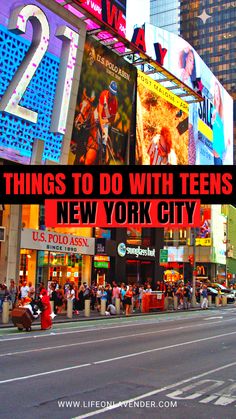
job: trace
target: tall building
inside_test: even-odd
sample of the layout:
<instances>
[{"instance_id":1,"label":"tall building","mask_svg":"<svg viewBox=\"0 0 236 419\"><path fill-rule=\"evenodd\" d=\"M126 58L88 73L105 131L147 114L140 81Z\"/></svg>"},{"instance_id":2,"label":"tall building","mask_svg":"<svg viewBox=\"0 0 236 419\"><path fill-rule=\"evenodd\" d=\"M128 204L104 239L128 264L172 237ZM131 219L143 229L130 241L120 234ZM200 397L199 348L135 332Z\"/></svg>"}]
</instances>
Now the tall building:
<instances>
[{"instance_id":1,"label":"tall building","mask_svg":"<svg viewBox=\"0 0 236 419\"><path fill-rule=\"evenodd\" d=\"M235 23L236 17L236 1L206 0L190 2L185 0L181 0L180 13L180 35L189 42L199 54L204 61L230 94L236 99L236 71L235 73L236 57L235 45L236 37L236 27Z\"/></svg>"},{"instance_id":2,"label":"tall building","mask_svg":"<svg viewBox=\"0 0 236 419\"><path fill-rule=\"evenodd\" d=\"M150 23L156 26L172 32L178 35L180 32L180 0L150 0Z\"/></svg>"},{"instance_id":3,"label":"tall building","mask_svg":"<svg viewBox=\"0 0 236 419\"><path fill-rule=\"evenodd\" d=\"M150 22L155 25L167 30L178 34L191 44L211 70L234 99L234 121L236 117L236 52L235 48L236 36L236 27L235 23L236 17L236 2L228 0L201 0L197 1L181 0L151 0L150 7ZM234 138L236 138L236 124L234 123ZM236 151L234 145L234 163L236 160Z\"/></svg>"}]
</instances>

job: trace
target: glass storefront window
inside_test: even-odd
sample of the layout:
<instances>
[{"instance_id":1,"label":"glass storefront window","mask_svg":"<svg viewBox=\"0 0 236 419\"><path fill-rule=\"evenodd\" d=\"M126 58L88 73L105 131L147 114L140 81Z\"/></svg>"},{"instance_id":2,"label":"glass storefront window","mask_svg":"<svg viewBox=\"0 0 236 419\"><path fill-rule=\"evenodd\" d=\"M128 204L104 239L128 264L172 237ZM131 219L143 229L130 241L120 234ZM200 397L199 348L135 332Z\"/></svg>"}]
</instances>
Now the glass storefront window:
<instances>
[{"instance_id":1,"label":"glass storefront window","mask_svg":"<svg viewBox=\"0 0 236 419\"><path fill-rule=\"evenodd\" d=\"M37 288L42 281L45 286L52 281L63 286L68 280L78 286L80 286L82 282L82 255L79 254L59 253L44 251L40 251L25 249L21 249L20 260L20 271L19 273L20 279L24 279L33 283Z\"/></svg>"},{"instance_id":2,"label":"glass storefront window","mask_svg":"<svg viewBox=\"0 0 236 419\"><path fill-rule=\"evenodd\" d=\"M42 282L47 283L48 281L52 281L57 283L63 286L68 280L78 286L81 285L82 279L82 255L78 254L60 253L51 252L45 251L38 251L38 263L37 274L38 282Z\"/></svg>"},{"instance_id":3,"label":"glass storefront window","mask_svg":"<svg viewBox=\"0 0 236 419\"><path fill-rule=\"evenodd\" d=\"M127 284L136 284L140 285L145 283L146 282L152 283L154 280L154 263L150 261L145 261L127 260L126 267L126 272Z\"/></svg>"},{"instance_id":4,"label":"glass storefront window","mask_svg":"<svg viewBox=\"0 0 236 419\"><path fill-rule=\"evenodd\" d=\"M154 243L154 229L149 228L133 227L129 227L131 228L127 228L127 238L126 240L127 244L134 245L152 246Z\"/></svg>"},{"instance_id":5,"label":"glass storefront window","mask_svg":"<svg viewBox=\"0 0 236 419\"><path fill-rule=\"evenodd\" d=\"M142 228L140 227L129 227L131 228L127 228L127 244L140 245L142 244Z\"/></svg>"}]
</instances>

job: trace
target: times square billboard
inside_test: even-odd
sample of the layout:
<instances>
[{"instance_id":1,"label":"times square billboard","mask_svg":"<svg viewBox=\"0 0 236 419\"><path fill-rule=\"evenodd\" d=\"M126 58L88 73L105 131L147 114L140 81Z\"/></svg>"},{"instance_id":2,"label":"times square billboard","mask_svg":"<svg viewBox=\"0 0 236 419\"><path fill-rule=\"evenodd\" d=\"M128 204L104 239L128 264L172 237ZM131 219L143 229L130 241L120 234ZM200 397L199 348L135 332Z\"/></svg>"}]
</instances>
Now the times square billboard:
<instances>
[{"instance_id":1,"label":"times square billboard","mask_svg":"<svg viewBox=\"0 0 236 419\"><path fill-rule=\"evenodd\" d=\"M132 125L132 117L133 105L135 100L136 80L137 69L98 41L87 35L85 42L80 81L77 97L70 148L68 159L68 164L73 165L98 165L102 164L111 165L121 165L129 163L130 148Z\"/></svg>"},{"instance_id":2,"label":"times square billboard","mask_svg":"<svg viewBox=\"0 0 236 419\"><path fill-rule=\"evenodd\" d=\"M75 18L66 20L47 8L39 1L28 1L26 5L24 0L8 0L1 2L0 19L0 151L0 158L23 164L29 164L32 158L34 139L41 139L44 143L43 160L60 161L66 130L72 92L72 86L75 74L80 69L76 68L78 51L81 47L79 29ZM68 16L68 12L62 10L64 16ZM72 21L76 23L75 27L71 25ZM82 23L78 21L78 25Z\"/></svg>"},{"instance_id":3,"label":"times square billboard","mask_svg":"<svg viewBox=\"0 0 236 419\"><path fill-rule=\"evenodd\" d=\"M204 62L190 44L180 37L176 35L148 23L147 22L144 26L146 54L156 59L156 54L155 45L160 44L164 53L162 57L163 61L162 65L184 83L201 94L203 98L203 102L189 104L189 159L188 164L193 165L222 165L233 164L233 99L219 82Z\"/></svg>"},{"instance_id":4,"label":"times square billboard","mask_svg":"<svg viewBox=\"0 0 236 419\"><path fill-rule=\"evenodd\" d=\"M126 35L126 0L75 0L70 4L65 4L64 0L53 0L61 4L68 10L79 18L83 16L81 14L74 6L76 4L89 13L97 19L102 23L108 25L114 29L119 34L125 37ZM97 25L90 18L88 22L88 29L96 29Z\"/></svg>"},{"instance_id":5,"label":"times square billboard","mask_svg":"<svg viewBox=\"0 0 236 419\"><path fill-rule=\"evenodd\" d=\"M189 142L188 121L189 105L162 85L140 71L138 71L137 88L136 115L136 131L135 160L136 164L145 165L187 165L189 161L189 155L190 151Z\"/></svg>"}]
</instances>

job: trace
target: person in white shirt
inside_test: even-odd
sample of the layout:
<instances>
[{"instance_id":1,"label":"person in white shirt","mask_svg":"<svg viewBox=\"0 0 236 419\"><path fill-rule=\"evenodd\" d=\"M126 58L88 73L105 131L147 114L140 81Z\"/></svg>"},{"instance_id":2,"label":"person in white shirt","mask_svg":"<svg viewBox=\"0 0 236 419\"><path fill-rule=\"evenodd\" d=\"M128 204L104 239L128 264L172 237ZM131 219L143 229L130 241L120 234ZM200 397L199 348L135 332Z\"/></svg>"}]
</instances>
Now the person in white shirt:
<instances>
[{"instance_id":1,"label":"person in white shirt","mask_svg":"<svg viewBox=\"0 0 236 419\"><path fill-rule=\"evenodd\" d=\"M109 304L107 308L107 311L104 313L107 315L116 315L116 308L113 304Z\"/></svg>"},{"instance_id":2,"label":"person in white shirt","mask_svg":"<svg viewBox=\"0 0 236 419\"><path fill-rule=\"evenodd\" d=\"M27 285L27 281L25 280L24 279L22 287L20 288L21 298L22 299L26 298L27 296L28 298L29 288Z\"/></svg>"}]
</instances>

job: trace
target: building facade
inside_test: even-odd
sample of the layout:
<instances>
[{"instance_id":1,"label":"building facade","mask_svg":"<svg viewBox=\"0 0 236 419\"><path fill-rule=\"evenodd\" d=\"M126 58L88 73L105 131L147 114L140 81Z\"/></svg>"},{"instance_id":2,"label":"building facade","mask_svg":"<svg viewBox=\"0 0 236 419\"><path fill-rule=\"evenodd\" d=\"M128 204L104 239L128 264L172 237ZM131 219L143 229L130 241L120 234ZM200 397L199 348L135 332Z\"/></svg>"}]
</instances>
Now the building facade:
<instances>
[{"instance_id":1,"label":"building facade","mask_svg":"<svg viewBox=\"0 0 236 419\"><path fill-rule=\"evenodd\" d=\"M150 23L161 28L179 35L180 31L180 0L162 0L158 1L154 0L150 0Z\"/></svg>"}]
</instances>

